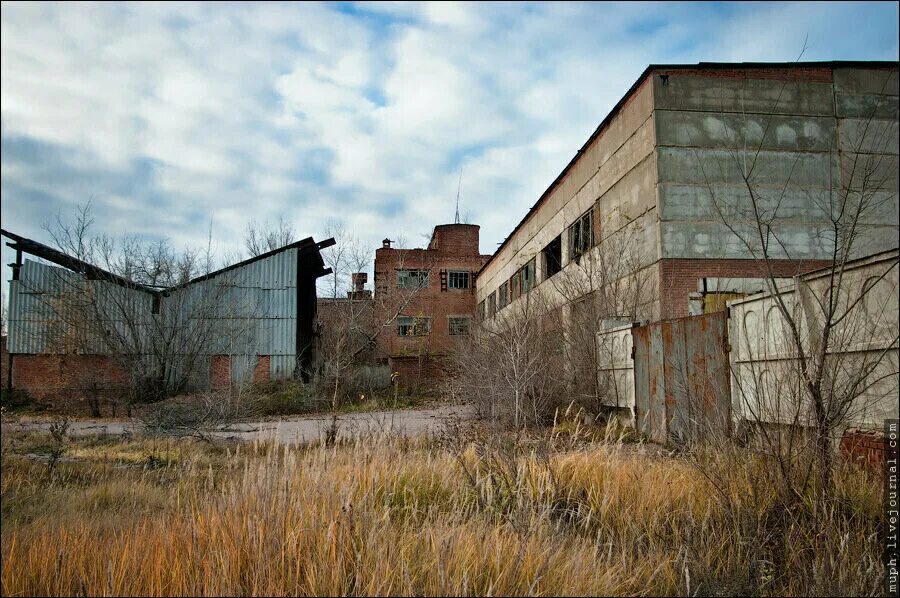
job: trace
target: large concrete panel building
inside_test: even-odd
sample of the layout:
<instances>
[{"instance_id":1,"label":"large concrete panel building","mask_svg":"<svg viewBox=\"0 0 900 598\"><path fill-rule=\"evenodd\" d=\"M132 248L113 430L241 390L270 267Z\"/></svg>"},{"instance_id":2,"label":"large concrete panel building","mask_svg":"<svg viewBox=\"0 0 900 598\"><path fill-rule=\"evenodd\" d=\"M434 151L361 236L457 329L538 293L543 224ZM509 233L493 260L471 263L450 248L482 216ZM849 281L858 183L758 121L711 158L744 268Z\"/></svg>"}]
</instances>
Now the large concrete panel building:
<instances>
[{"instance_id":1,"label":"large concrete panel building","mask_svg":"<svg viewBox=\"0 0 900 598\"><path fill-rule=\"evenodd\" d=\"M559 281L585 276L585 261L602 264L602 285L615 276L642 281L632 287L633 309L612 305L609 318L659 320L724 306L724 300L761 290L765 269L758 257L768 255L775 277L789 277L831 264L835 233L833 213L840 197L856 194L867 201L853 253L856 257L898 247L898 63L870 62L656 65L647 68L502 244L476 277L478 309L488 319L535 293L560 306L572 303ZM768 237L754 240L753 209L768 223ZM612 262L628 259L625 269Z\"/></svg>"}]
</instances>

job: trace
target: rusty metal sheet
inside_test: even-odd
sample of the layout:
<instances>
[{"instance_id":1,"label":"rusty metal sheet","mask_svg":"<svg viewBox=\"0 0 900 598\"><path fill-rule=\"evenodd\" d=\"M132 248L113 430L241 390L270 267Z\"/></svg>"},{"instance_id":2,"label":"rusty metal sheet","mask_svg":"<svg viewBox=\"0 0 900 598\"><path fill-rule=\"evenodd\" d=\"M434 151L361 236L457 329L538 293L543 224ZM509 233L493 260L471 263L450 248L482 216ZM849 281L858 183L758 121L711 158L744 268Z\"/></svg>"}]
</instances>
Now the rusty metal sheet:
<instances>
[{"instance_id":1,"label":"rusty metal sheet","mask_svg":"<svg viewBox=\"0 0 900 598\"><path fill-rule=\"evenodd\" d=\"M667 439L667 415L666 404L665 353L663 333L663 326L656 325L650 328L650 347L648 364L650 416L651 424L649 437L655 442L666 443Z\"/></svg>"},{"instance_id":2,"label":"rusty metal sheet","mask_svg":"<svg viewBox=\"0 0 900 598\"><path fill-rule=\"evenodd\" d=\"M635 353L634 365L636 422L639 429L655 442L665 443L671 440L696 441L714 433L730 432L731 410L727 348L727 319L725 311L704 315L654 323L633 329Z\"/></svg>"},{"instance_id":3,"label":"rusty metal sheet","mask_svg":"<svg viewBox=\"0 0 900 598\"><path fill-rule=\"evenodd\" d=\"M648 365L649 361L649 326L632 328L632 334L634 354L634 376L635 426L640 433L646 436L650 435L651 425L649 377Z\"/></svg>"}]
</instances>

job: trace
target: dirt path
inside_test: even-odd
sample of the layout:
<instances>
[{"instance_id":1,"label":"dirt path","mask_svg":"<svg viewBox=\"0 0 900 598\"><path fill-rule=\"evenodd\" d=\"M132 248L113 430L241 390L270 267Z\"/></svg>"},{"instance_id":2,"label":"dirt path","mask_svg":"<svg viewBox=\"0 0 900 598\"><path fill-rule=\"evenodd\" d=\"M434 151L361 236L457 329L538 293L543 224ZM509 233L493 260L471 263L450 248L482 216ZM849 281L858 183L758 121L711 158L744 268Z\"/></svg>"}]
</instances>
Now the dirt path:
<instances>
[{"instance_id":1,"label":"dirt path","mask_svg":"<svg viewBox=\"0 0 900 598\"><path fill-rule=\"evenodd\" d=\"M409 436L440 433L449 418L470 418L471 410L464 406L442 406L433 408L346 414L339 416L339 437L365 436L381 432L391 432ZM290 444L320 439L331 425L331 417L326 415L286 417L280 420L236 423L216 433L218 437L249 440L275 438L278 442ZM140 427L139 422L128 420L96 420L86 419L70 421L69 433L77 436L99 434L109 434L116 435L138 431ZM36 418L3 425L4 430L47 430L51 424L50 420Z\"/></svg>"}]
</instances>

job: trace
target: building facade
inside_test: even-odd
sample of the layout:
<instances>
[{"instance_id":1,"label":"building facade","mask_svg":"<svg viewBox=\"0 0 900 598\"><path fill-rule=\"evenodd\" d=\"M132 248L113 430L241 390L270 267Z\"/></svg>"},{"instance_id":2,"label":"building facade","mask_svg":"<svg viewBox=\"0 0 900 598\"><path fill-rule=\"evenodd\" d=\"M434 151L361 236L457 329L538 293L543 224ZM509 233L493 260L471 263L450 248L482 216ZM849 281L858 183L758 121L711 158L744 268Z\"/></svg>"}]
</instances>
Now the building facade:
<instances>
[{"instance_id":1,"label":"building facade","mask_svg":"<svg viewBox=\"0 0 900 598\"><path fill-rule=\"evenodd\" d=\"M831 263L834 198L855 193L872 197L871 206L859 224L865 228L854 250L855 258L898 246L898 68L895 62L830 63L661 65L648 67L476 276L478 312L488 320L525 296L538 296L566 311L576 289L597 290L593 283L583 285L589 263L601 285L622 281L629 301L607 300L610 319L655 320L684 316L697 309L723 309L726 300L761 290L766 274L760 246L747 246L754 205L773 217L767 250L774 276L788 278Z\"/></svg>"},{"instance_id":2,"label":"building facade","mask_svg":"<svg viewBox=\"0 0 900 598\"><path fill-rule=\"evenodd\" d=\"M427 386L440 377L446 358L474 324L475 302L475 276L490 257L479 253L479 226L467 224L436 225L427 248L404 249L394 247L388 238L376 252L374 271L374 305L377 330L377 352L401 378L401 383L407 387Z\"/></svg>"}]
</instances>

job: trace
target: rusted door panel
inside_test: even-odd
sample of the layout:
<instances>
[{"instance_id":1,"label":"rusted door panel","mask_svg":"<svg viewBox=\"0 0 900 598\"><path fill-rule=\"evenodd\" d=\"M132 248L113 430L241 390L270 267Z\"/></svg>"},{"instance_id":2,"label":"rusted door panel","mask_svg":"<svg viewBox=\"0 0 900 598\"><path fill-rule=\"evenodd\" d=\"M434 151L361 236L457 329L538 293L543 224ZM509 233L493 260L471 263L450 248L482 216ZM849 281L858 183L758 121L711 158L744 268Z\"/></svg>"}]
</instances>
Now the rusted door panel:
<instances>
[{"instance_id":1,"label":"rusted door panel","mask_svg":"<svg viewBox=\"0 0 900 598\"><path fill-rule=\"evenodd\" d=\"M646 436L650 435L651 426L649 378L648 366L649 360L649 326L632 329L634 357L635 412L635 426L640 433Z\"/></svg>"},{"instance_id":2,"label":"rusted door panel","mask_svg":"<svg viewBox=\"0 0 900 598\"><path fill-rule=\"evenodd\" d=\"M707 386L707 391L704 404L706 418L718 433L731 434L731 413L730 370L727 351L728 343L726 313L720 312L704 317L709 329L704 338L707 339L704 344L705 370L705 378Z\"/></svg>"},{"instance_id":3,"label":"rusted door panel","mask_svg":"<svg viewBox=\"0 0 900 598\"><path fill-rule=\"evenodd\" d=\"M687 358L685 350L684 325L682 320L674 320L664 325L664 337L666 341L665 366L667 374L667 392L666 401L668 428L668 436L672 438L684 439L690 436L690 415L686 399L689 395L688 384Z\"/></svg>"},{"instance_id":4,"label":"rusted door panel","mask_svg":"<svg viewBox=\"0 0 900 598\"><path fill-rule=\"evenodd\" d=\"M655 323L633 329L636 424L639 430L653 441L663 443L676 439L691 441L704 438L714 433L730 433L731 412L727 347L726 312L709 314Z\"/></svg>"},{"instance_id":5,"label":"rusted door panel","mask_svg":"<svg viewBox=\"0 0 900 598\"><path fill-rule=\"evenodd\" d=\"M649 436L654 442L665 443L667 439L667 428L666 389L663 328L659 325L650 328L650 345L648 367L650 396L649 397L651 426Z\"/></svg>"}]
</instances>

